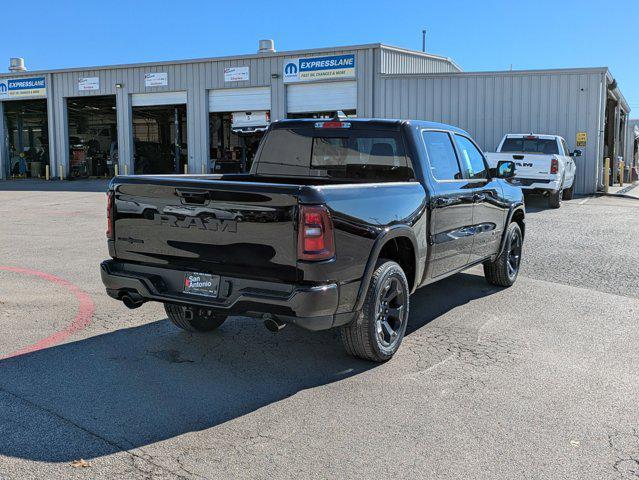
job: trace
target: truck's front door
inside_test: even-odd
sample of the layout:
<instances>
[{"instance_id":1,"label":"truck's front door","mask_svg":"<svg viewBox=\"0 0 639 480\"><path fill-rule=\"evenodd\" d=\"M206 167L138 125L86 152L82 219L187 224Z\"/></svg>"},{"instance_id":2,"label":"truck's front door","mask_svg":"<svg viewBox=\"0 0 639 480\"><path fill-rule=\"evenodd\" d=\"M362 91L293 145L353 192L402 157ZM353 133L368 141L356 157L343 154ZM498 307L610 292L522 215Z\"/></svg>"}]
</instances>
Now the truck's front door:
<instances>
[{"instance_id":1,"label":"truck's front door","mask_svg":"<svg viewBox=\"0 0 639 480\"><path fill-rule=\"evenodd\" d=\"M429 278L435 278L460 268L468 263L473 243L472 233L473 197L472 187L463 175L450 133L444 131L426 130L422 132L427 155L427 165L425 165L431 186L432 194L430 200L430 232L429 243L431 248Z\"/></svg>"},{"instance_id":2,"label":"truck's front door","mask_svg":"<svg viewBox=\"0 0 639 480\"><path fill-rule=\"evenodd\" d=\"M473 185L472 192L472 198L474 203L473 216L473 235L474 239L470 262L477 262L496 253L499 248L508 207L503 198L503 187L499 181L490 177L488 166L483 155L477 146L468 137L458 134L454 134L462 164L470 181Z\"/></svg>"}]
</instances>

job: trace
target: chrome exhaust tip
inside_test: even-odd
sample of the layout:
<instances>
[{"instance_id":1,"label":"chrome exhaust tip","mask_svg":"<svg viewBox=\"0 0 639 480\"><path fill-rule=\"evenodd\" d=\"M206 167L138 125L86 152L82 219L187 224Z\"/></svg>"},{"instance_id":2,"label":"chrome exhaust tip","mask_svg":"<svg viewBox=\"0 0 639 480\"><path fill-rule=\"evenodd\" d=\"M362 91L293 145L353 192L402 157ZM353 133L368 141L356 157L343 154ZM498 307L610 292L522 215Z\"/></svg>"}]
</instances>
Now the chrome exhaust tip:
<instances>
[{"instance_id":1,"label":"chrome exhaust tip","mask_svg":"<svg viewBox=\"0 0 639 480\"><path fill-rule=\"evenodd\" d=\"M135 309L141 307L146 301L139 295L135 293L125 293L121 298L121 300L127 308L131 309Z\"/></svg>"},{"instance_id":2,"label":"chrome exhaust tip","mask_svg":"<svg viewBox=\"0 0 639 480\"><path fill-rule=\"evenodd\" d=\"M272 332L276 333L282 330L287 324L282 322L279 320L270 316L268 316L264 318L264 324L267 329Z\"/></svg>"}]
</instances>

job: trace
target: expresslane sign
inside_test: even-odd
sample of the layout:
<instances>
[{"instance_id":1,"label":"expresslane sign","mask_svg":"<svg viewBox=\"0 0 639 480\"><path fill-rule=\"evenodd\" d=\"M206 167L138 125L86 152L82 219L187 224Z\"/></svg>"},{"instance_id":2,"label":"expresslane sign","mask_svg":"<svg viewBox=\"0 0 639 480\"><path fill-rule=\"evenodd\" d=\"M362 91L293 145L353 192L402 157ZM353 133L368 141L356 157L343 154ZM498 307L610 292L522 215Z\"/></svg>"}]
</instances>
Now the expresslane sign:
<instances>
[{"instance_id":1,"label":"expresslane sign","mask_svg":"<svg viewBox=\"0 0 639 480\"><path fill-rule=\"evenodd\" d=\"M0 79L0 99L14 98L19 97L42 97L46 96L46 82L45 77L35 77L31 78L7 79Z\"/></svg>"},{"instance_id":2,"label":"expresslane sign","mask_svg":"<svg viewBox=\"0 0 639 480\"><path fill-rule=\"evenodd\" d=\"M284 62L283 73L284 83L302 82L309 81L330 79L349 78L354 78L356 65L354 53L353 54L341 55L318 57L289 59Z\"/></svg>"}]
</instances>

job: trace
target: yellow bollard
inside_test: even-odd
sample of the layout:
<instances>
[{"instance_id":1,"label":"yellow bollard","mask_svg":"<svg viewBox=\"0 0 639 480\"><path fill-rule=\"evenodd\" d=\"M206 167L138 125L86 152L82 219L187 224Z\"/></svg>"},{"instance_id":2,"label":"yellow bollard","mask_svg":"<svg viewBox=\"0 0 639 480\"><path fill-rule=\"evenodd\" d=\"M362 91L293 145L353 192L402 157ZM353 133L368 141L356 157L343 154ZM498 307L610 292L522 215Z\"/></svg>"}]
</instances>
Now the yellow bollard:
<instances>
[{"instance_id":1,"label":"yellow bollard","mask_svg":"<svg viewBox=\"0 0 639 480\"><path fill-rule=\"evenodd\" d=\"M619 182L621 187L623 187L624 177L624 171L625 165L623 160L622 159L619 163Z\"/></svg>"},{"instance_id":2,"label":"yellow bollard","mask_svg":"<svg viewBox=\"0 0 639 480\"><path fill-rule=\"evenodd\" d=\"M605 158L604 161L604 191L605 193L609 193L610 173L610 158Z\"/></svg>"},{"instance_id":3,"label":"yellow bollard","mask_svg":"<svg viewBox=\"0 0 639 480\"><path fill-rule=\"evenodd\" d=\"M184 167L184 173L185 175L188 174L188 164L185 164Z\"/></svg>"},{"instance_id":4,"label":"yellow bollard","mask_svg":"<svg viewBox=\"0 0 639 480\"><path fill-rule=\"evenodd\" d=\"M119 175L119 165L116 163L114 166L114 175L117 176Z\"/></svg>"},{"instance_id":5,"label":"yellow bollard","mask_svg":"<svg viewBox=\"0 0 639 480\"><path fill-rule=\"evenodd\" d=\"M202 174L204 175L206 172L206 168L204 163L203 162L201 166Z\"/></svg>"},{"instance_id":6,"label":"yellow bollard","mask_svg":"<svg viewBox=\"0 0 639 480\"><path fill-rule=\"evenodd\" d=\"M128 164L125 163L124 168L124 175L127 176L128 174Z\"/></svg>"},{"instance_id":7,"label":"yellow bollard","mask_svg":"<svg viewBox=\"0 0 639 480\"><path fill-rule=\"evenodd\" d=\"M47 165L45 165L45 178L47 181L50 180L50 167L47 163Z\"/></svg>"}]
</instances>

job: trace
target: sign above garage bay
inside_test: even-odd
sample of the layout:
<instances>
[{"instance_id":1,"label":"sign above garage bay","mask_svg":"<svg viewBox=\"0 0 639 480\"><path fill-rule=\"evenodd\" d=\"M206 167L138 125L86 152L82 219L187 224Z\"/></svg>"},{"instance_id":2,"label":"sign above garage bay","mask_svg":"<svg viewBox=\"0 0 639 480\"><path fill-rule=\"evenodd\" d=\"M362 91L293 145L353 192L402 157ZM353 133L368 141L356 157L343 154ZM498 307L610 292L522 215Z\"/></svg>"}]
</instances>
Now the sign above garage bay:
<instances>
[{"instance_id":1,"label":"sign above garage bay","mask_svg":"<svg viewBox=\"0 0 639 480\"><path fill-rule=\"evenodd\" d=\"M8 99L20 97L46 97L46 84L45 77L33 77L31 78L5 79L0 79L0 99Z\"/></svg>"},{"instance_id":2,"label":"sign above garage bay","mask_svg":"<svg viewBox=\"0 0 639 480\"><path fill-rule=\"evenodd\" d=\"M285 60L283 68L283 75L284 83L300 82L331 79L354 78L356 65L354 53L353 54L341 55L305 58L297 58Z\"/></svg>"}]
</instances>

